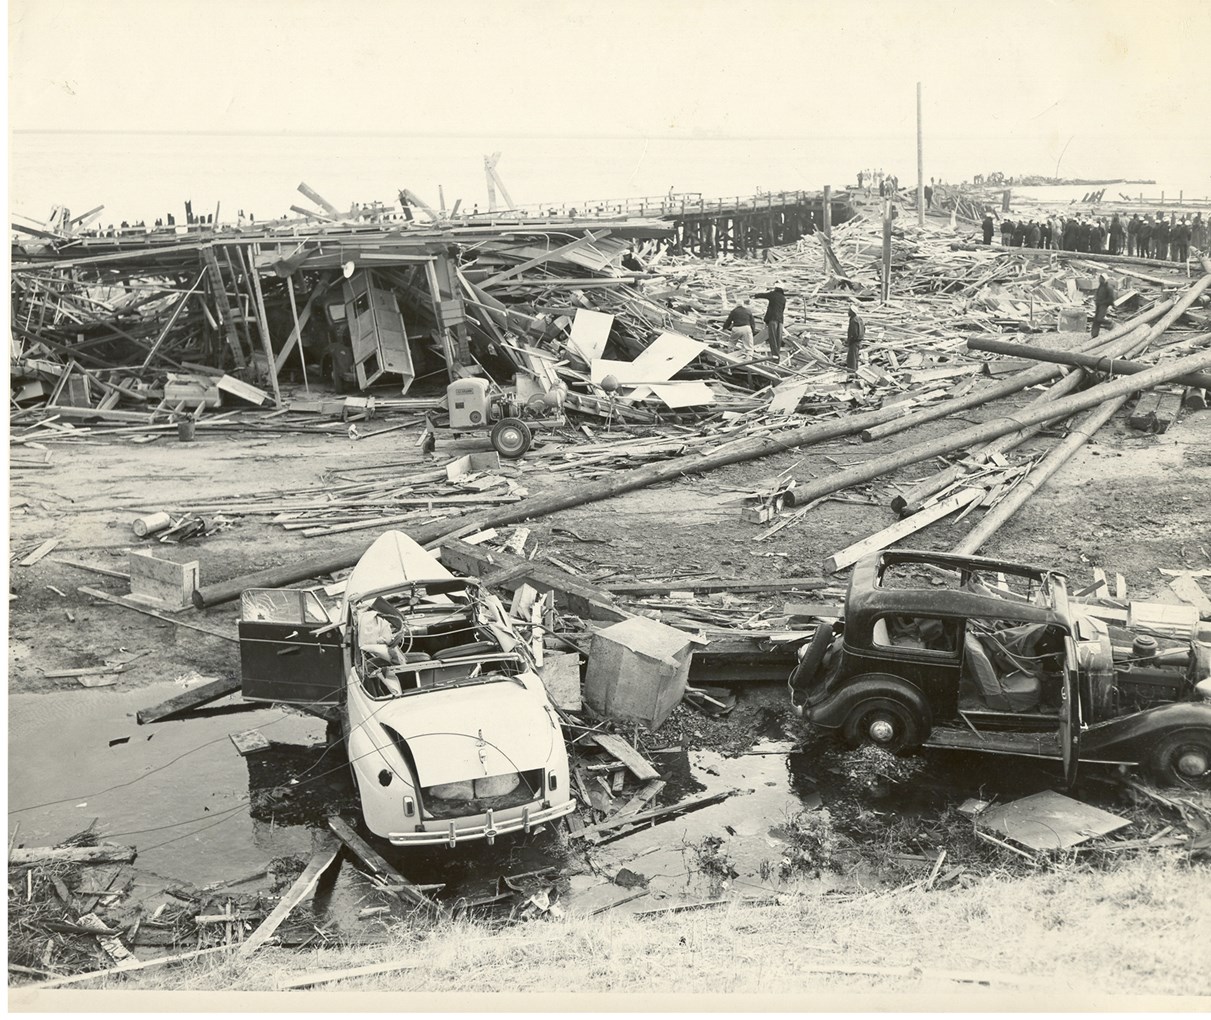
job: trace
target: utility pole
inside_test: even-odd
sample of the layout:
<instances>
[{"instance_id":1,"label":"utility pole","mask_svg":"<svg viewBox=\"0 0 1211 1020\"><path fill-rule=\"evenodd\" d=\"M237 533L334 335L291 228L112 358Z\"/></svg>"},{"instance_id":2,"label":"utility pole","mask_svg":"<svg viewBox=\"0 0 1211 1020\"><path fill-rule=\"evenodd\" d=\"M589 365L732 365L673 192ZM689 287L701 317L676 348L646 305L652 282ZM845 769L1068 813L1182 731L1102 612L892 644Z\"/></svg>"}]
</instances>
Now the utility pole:
<instances>
[{"instance_id":1,"label":"utility pole","mask_svg":"<svg viewBox=\"0 0 1211 1020\"><path fill-rule=\"evenodd\" d=\"M923 176L924 171L923 154L922 111L922 89L921 82L918 82L916 87L917 91L917 160L918 178L917 203L918 225L923 227L924 223L925 206Z\"/></svg>"},{"instance_id":2,"label":"utility pole","mask_svg":"<svg viewBox=\"0 0 1211 1020\"><path fill-rule=\"evenodd\" d=\"M831 213L831 185L824 185L823 190L823 205L822 209L823 227L823 232L826 238L831 241L832 216Z\"/></svg>"},{"instance_id":3,"label":"utility pole","mask_svg":"<svg viewBox=\"0 0 1211 1020\"><path fill-rule=\"evenodd\" d=\"M890 199L885 199L883 205L882 264L881 297L883 304L889 300L890 290L892 220L891 213L892 204Z\"/></svg>"}]
</instances>

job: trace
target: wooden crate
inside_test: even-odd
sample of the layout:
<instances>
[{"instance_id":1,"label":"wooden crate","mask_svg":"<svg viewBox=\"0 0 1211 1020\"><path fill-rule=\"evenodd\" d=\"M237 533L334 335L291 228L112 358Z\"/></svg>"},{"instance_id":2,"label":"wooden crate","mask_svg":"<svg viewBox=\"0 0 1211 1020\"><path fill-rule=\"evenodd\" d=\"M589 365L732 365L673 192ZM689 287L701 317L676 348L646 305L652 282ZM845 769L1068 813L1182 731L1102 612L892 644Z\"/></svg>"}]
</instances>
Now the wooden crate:
<instances>
[{"instance_id":1,"label":"wooden crate","mask_svg":"<svg viewBox=\"0 0 1211 1020\"><path fill-rule=\"evenodd\" d=\"M131 593L130 598L149 606L164 609L179 609L191 606L192 594L200 585L200 573L198 560L183 564L156 558L150 551L131 551L129 565Z\"/></svg>"},{"instance_id":2,"label":"wooden crate","mask_svg":"<svg viewBox=\"0 0 1211 1020\"><path fill-rule=\"evenodd\" d=\"M584 699L588 706L603 717L623 721L639 722L655 730L684 696L691 661L692 639L682 631L642 617L633 617L597 631L592 640L585 677Z\"/></svg>"}]
</instances>

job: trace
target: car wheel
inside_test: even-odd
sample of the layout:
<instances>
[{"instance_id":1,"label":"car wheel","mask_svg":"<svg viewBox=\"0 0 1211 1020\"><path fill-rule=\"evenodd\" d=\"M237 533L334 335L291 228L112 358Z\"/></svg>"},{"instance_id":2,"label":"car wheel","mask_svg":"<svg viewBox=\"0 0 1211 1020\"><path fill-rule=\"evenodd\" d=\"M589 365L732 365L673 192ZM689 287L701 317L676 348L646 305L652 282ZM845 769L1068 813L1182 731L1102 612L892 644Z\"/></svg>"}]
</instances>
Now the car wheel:
<instances>
[{"instance_id":1,"label":"car wheel","mask_svg":"<svg viewBox=\"0 0 1211 1020\"><path fill-rule=\"evenodd\" d=\"M884 697L866 701L860 704L850 713L843 727L843 733L846 741L852 748L869 744L893 751L919 746L923 738L923 726L912 709L894 698Z\"/></svg>"},{"instance_id":2,"label":"car wheel","mask_svg":"<svg viewBox=\"0 0 1211 1020\"><path fill-rule=\"evenodd\" d=\"M788 682L791 691L792 703L794 703L796 693L804 692L813 685L833 638L831 627L820 622L802 657L791 672Z\"/></svg>"},{"instance_id":3,"label":"car wheel","mask_svg":"<svg viewBox=\"0 0 1211 1020\"><path fill-rule=\"evenodd\" d=\"M1202 790L1211 789L1211 730L1186 730L1172 734L1159 742L1152 753L1149 764L1152 777L1162 785L1191 787Z\"/></svg>"},{"instance_id":4,"label":"car wheel","mask_svg":"<svg viewBox=\"0 0 1211 1020\"><path fill-rule=\"evenodd\" d=\"M532 437L531 430L525 422L516 418L503 418L491 429L491 441L493 446L501 456L510 459L520 458L530 448Z\"/></svg>"}]
</instances>

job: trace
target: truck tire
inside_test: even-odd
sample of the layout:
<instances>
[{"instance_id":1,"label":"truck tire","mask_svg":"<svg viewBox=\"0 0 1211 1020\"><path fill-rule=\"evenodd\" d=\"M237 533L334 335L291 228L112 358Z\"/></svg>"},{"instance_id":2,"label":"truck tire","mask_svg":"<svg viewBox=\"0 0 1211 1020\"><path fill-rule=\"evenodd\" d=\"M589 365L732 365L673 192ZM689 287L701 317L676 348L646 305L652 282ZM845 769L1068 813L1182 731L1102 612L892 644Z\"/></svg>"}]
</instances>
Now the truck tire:
<instances>
[{"instance_id":1,"label":"truck tire","mask_svg":"<svg viewBox=\"0 0 1211 1020\"><path fill-rule=\"evenodd\" d=\"M925 727L916 714L915 710L895 697L881 696L861 702L851 711L843 726L843 735L848 745L855 748L867 744L881 747L889 751L898 751L919 746L925 737Z\"/></svg>"},{"instance_id":2,"label":"truck tire","mask_svg":"<svg viewBox=\"0 0 1211 1020\"><path fill-rule=\"evenodd\" d=\"M503 418L494 425L491 431L491 441L493 446L501 456L507 459L516 459L522 457L531 446L532 434L527 424L519 418Z\"/></svg>"},{"instance_id":3,"label":"truck tire","mask_svg":"<svg viewBox=\"0 0 1211 1020\"><path fill-rule=\"evenodd\" d=\"M1166 786L1194 788L1200 790L1211 790L1211 730L1199 729L1186 729L1170 734L1159 741L1151 753L1148 764L1148 770L1155 781Z\"/></svg>"}]
</instances>

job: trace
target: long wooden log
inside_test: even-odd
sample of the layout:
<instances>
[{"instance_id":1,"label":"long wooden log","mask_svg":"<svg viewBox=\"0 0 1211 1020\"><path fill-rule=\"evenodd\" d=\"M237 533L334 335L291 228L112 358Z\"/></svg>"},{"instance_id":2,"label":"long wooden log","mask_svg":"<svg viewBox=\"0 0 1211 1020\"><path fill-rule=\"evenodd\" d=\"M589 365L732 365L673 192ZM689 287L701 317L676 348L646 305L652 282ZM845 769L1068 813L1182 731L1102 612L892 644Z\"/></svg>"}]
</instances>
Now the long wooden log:
<instances>
[{"instance_id":1,"label":"long wooden log","mask_svg":"<svg viewBox=\"0 0 1211 1020\"><path fill-rule=\"evenodd\" d=\"M970 337L967 342L967 349L1008 355L1052 363L1084 367L1109 375L1137 374L1152 366L1138 362L1074 351L1069 351L980 337ZM1211 373L1197 373L1172 380L1175 384L1203 388L1211 386ZM1193 339L1199 340L1211 337L1211 333L1204 333Z\"/></svg>"},{"instance_id":2,"label":"long wooden log","mask_svg":"<svg viewBox=\"0 0 1211 1020\"><path fill-rule=\"evenodd\" d=\"M409 532L417 543L427 545L456 532L466 533L532 519L688 475L699 474L791 449L852 435L862 429L889 420L896 413L894 408L868 412L771 436L737 440L705 452L661 462L579 486L569 486L474 515L432 524ZM195 607L204 608L236 599L246 589L256 587L280 587L309 578L328 574L354 565L369 545L360 543L319 556L293 560L291 564L244 575L198 589L192 594Z\"/></svg>"},{"instance_id":3,"label":"long wooden log","mask_svg":"<svg viewBox=\"0 0 1211 1020\"><path fill-rule=\"evenodd\" d=\"M1051 452L994 507L986 514L965 538L954 546L951 552L967 555L974 555L988 539L1012 517L1015 512L1091 438L1094 433L1109 421L1130 398L1130 393L1109 400L1090 411L1075 424L1067 437L1054 447Z\"/></svg>"},{"instance_id":4,"label":"long wooden log","mask_svg":"<svg viewBox=\"0 0 1211 1020\"><path fill-rule=\"evenodd\" d=\"M128 863L134 860L137 853L136 848L110 843L101 843L91 846L44 847L32 848L14 848L9 855L9 867L26 865L55 863L67 863L87 865L117 863Z\"/></svg>"}]
</instances>

